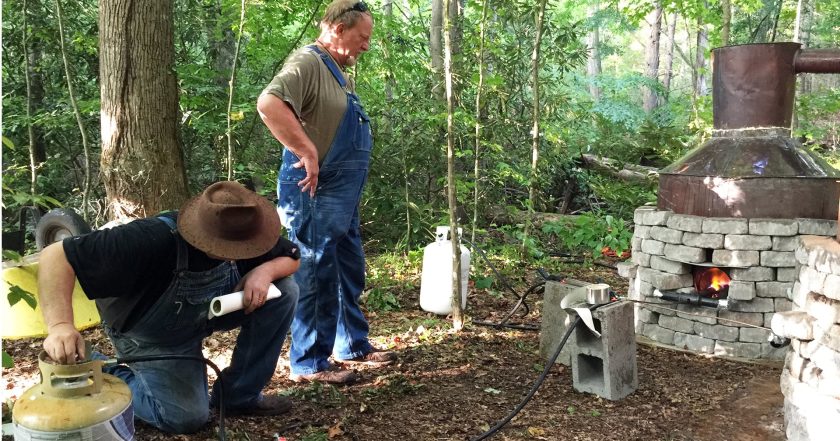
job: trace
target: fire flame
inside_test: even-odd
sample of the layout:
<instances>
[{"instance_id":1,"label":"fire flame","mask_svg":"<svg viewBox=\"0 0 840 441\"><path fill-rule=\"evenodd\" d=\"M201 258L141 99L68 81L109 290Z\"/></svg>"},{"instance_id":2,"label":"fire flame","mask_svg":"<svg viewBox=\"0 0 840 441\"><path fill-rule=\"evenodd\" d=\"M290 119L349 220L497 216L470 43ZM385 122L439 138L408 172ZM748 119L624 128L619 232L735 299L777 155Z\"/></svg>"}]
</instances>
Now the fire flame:
<instances>
[{"instance_id":1,"label":"fire flame","mask_svg":"<svg viewBox=\"0 0 840 441\"><path fill-rule=\"evenodd\" d=\"M718 268L709 268L699 273L695 280L695 287L699 293L710 293L712 297L716 297L720 292L730 284L730 278L724 271Z\"/></svg>"}]
</instances>

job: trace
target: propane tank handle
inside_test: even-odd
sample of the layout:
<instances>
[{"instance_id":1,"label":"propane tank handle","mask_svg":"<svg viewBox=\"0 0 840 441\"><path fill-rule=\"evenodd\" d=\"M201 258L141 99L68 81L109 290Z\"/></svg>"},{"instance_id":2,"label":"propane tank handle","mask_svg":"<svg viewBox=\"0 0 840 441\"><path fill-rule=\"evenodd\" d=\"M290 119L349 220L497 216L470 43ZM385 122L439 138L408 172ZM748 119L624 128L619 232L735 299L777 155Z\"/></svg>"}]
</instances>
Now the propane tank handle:
<instances>
[{"instance_id":1,"label":"propane tank handle","mask_svg":"<svg viewBox=\"0 0 840 441\"><path fill-rule=\"evenodd\" d=\"M96 394L101 391L103 382L103 375L102 368L104 360L90 360L72 365L54 363L45 350L39 354L39 367L41 375L41 388L43 393L54 397L65 398ZM86 353L90 354L89 345L86 341Z\"/></svg>"},{"instance_id":2,"label":"propane tank handle","mask_svg":"<svg viewBox=\"0 0 840 441\"><path fill-rule=\"evenodd\" d=\"M437 226L435 232L436 241L441 242L445 240L451 240L450 233L450 226ZM464 233L460 226L458 229L458 235L460 236Z\"/></svg>"}]
</instances>

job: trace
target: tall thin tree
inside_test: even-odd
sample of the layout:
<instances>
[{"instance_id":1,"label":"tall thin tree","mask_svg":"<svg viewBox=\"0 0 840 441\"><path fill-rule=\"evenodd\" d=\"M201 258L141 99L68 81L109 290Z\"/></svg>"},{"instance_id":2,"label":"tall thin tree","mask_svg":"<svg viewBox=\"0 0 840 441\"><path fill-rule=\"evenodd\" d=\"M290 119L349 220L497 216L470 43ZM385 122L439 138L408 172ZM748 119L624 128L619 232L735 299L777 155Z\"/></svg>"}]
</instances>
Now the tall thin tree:
<instances>
[{"instance_id":1,"label":"tall thin tree","mask_svg":"<svg viewBox=\"0 0 840 441\"><path fill-rule=\"evenodd\" d=\"M532 148L531 169L529 187L528 211L524 228L521 252L523 259L527 254L527 246L535 208L537 203L538 170L540 136L540 85L539 81L540 59L540 49L544 26L544 20L546 0L541 0L538 7L535 26L536 32L532 54L531 81L533 98L532 103Z\"/></svg>"},{"instance_id":2,"label":"tall thin tree","mask_svg":"<svg viewBox=\"0 0 840 441\"><path fill-rule=\"evenodd\" d=\"M587 67L587 74L589 81L589 88L593 101L599 101L601 92L599 87L596 82L597 77L601 74L602 70L600 47L600 21L598 17L600 10L600 2L597 0L589 6L589 15L591 22L591 28L588 35L588 43L589 51Z\"/></svg>"},{"instance_id":3,"label":"tall thin tree","mask_svg":"<svg viewBox=\"0 0 840 441\"><path fill-rule=\"evenodd\" d=\"M475 243L475 237L478 219L480 192L480 184L481 180L480 169L482 134L482 112L483 108L482 97L484 86L484 69L485 35L488 10L488 0L483 0L482 5L482 16L480 24L480 28L478 58L478 70L479 80L476 89L475 118L475 133L474 166L473 215L471 233L471 243Z\"/></svg>"},{"instance_id":4,"label":"tall thin tree","mask_svg":"<svg viewBox=\"0 0 840 441\"><path fill-rule=\"evenodd\" d=\"M32 118L32 90L30 78L32 69L29 58L29 42L28 15L27 0L23 0L22 4L23 28L23 36L22 40L25 69L26 105L25 103L26 114L30 169L30 194L34 197L36 193L37 172L36 149L36 143L34 129L34 124Z\"/></svg>"},{"instance_id":5,"label":"tall thin tree","mask_svg":"<svg viewBox=\"0 0 840 441\"><path fill-rule=\"evenodd\" d=\"M670 14L670 19L667 19L667 34L665 54L663 80L664 102L668 101L670 94L671 81L673 77L673 64L675 48L677 47L675 38L676 32L676 25L678 17L677 12L675 11Z\"/></svg>"},{"instance_id":6,"label":"tall thin tree","mask_svg":"<svg viewBox=\"0 0 840 441\"><path fill-rule=\"evenodd\" d=\"M450 31L451 22L449 16L449 1L445 1L443 18L444 36L444 67L445 89L447 108L447 187L450 222L450 232L452 247L452 312L453 328L460 331L463 326L463 312L461 306L461 265L460 238L458 227L456 188L455 165L454 102L452 84L452 51Z\"/></svg>"},{"instance_id":7,"label":"tall thin tree","mask_svg":"<svg viewBox=\"0 0 840 441\"><path fill-rule=\"evenodd\" d=\"M233 180L233 146L232 113L232 106L234 98L238 56L240 51L242 36L244 32L246 7L246 0L241 0L240 17L237 38L232 63L229 84L228 102L227 106L226 117L227 128L226 132L228 148L227 153L227 180Z\"/></svg>"},{"instance_id":8,"label":"tall thin tree","mask_svg":"<svg viewBox=\"0 0 840 441\"><path fill-rule=\"evenodd\" d=\"M84 158L84 179L82 193L82 215L87 221L88 217L88 199L90 194L91 180L90 153L90 149L87 136L87 132L77 103L73 86L73 78L70 71L69 62L65 45L65 41L63 23L63 9L60 0L56 0L56 6L59 32L60 44L62 55L70 102L80 131Z\"/></svg>"},{"instance_id":9,"label":"tall thin tree","mask_svg":"<svg viewBox=\"0 0 840 441\"><path fill-rule=\"evenodd\" d=\"M646 113L650 113L657 105L658 101L657 93L653 85L658 83L659 59L660 40L662 16L662 3L658 0L654 2L654 8L648 15L647 21L650 27L648 43L645 57L646 61L645 76L650 83L643 88L643 108Z\"/></svg>"}]
</instances>

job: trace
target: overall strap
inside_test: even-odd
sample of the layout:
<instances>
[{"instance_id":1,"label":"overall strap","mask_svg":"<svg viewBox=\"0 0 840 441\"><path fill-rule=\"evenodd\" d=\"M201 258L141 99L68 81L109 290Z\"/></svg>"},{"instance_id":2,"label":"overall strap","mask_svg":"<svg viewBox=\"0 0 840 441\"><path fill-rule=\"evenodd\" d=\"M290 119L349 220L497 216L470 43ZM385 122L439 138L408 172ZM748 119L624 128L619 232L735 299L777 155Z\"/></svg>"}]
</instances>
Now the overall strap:
<instances>
[{"instance_id":1,"label":"overall strap","mask_svg":"<svg viewBox=\"0 0 840 441\"><path fill-rule=\"evenodd\" d=\"M156 218L162 221L168 226L169 226L177 245L177 258L175 272L176 274L186 270L188 267L188 252L186 242L178 233L177 228L177 224L175 220L168 216L161 215Z\"/></svg>"},{"instance_id":2,"label":"overall strap","mask_svg":"<svg viewBox=\"0 0 840 441\"><path fill-rule=\"evenodd\" d=\"M340 69L334 61L328 54L321 50L321 48L314 44L306 46L306 48L318 55L324 63L328 68L336 80L342 88L346 88L346 81Z\"/></svg>"}]
</instances>

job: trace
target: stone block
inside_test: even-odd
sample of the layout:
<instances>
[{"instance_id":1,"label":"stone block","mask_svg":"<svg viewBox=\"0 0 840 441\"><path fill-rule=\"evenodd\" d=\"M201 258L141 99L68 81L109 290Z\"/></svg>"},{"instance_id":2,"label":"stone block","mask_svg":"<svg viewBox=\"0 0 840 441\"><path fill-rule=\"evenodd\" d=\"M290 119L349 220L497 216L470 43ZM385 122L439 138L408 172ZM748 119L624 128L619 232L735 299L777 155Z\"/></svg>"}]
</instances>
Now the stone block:
<instances>
[{"instance_id":1,"label":"stone block","mask_svg":"<svg viewBox=\"0 0 840 441\"><path fill-rule=\"evenodd\" d=\"M669 290L693 286L693 280L690 274L680 274L682 275L668 273L650 268L640 268L638 271L638 276L642 281L650 283L653 286L660 289Z\"/></svg>"},{"instance_id":2,"label":"stone block","mask_svg":"<svg viewBox=\"0 0 840 441\"><path fill-rule=\"evenodd\" d=\"M840 352L840 325L834 323L823 336L820 342L824 345L830 348L836 352Z\"/></svg>"},{"instance_id":3,"label":"stone block","mask_svg":"<svg viewBox=\"0 0 840 441\"><path fill-rule=\"evenodd\" d=\"M718 340L715 343L714 355L719 356L752 359L760 358L761 354L761 345L757 343L735 342L730 342Z\"/></svg>"},{"instance_id":4,"label":"stone block","mask_svg":"<svg viewBox=\"0 0 840 441\"><path fill-rule=\"evenodd\" d=\"M836 300L840 300L840 276L833 274L828 274L825 280L822 291L817 291L830 298Z\"/></svg>"},{"instance_id":5,"label":"stone block","mask_svg":"<svg viewBox=\"0 0 840 441\"><path fill-rule=\"evenodd\" d=\"M643 211L641 216L642 220L641 224L651 226L662 226L667 224L668 218L672 215L672 211Z\"/></svg>"},{"instance_id":6,"label":"stone block","mask_svg":"<svg viewBox=\"0 0 840 441\"><path fill-rule=\"evenodd\" d=\"M799 281L803 290L822 293L826 278L828 274L819 271L809 266L804 266L800 268Z\"/></svg>"},{"instance_id":7,"label":"stone block","mask_svg":"<svg viewBox=\"0 0 840 441\"><path fill-rule=\"evenodd\" d=\"M713 251L712 256L712 263L719 266L742 267L746 267L758 265L760 262L760 256L758 251L742 251L722 250L718 249Z\"/></svg>"},{"instance_id":8,"label":"stone block","mask_svg":"<svg viewBox=\"0 0 840 441\"><path fill-rule=\"evenodd\" d=\"M634 254L640 252L641 252L641 247L643 239L640 237L634 235L631 239L631 253Z\"/></svg>"},{"instance_id":9,"label":"stone block","mask_svg":"<svg viewBox=\"0 0 840 441\"><path fill-rule=\"evenodd\" d=\"M745 235L733 234L727 234L724 239L724 248L730 250L770 250L772 247L772 241L771 236Z\"/></svg>"},{"instance_id":10,"label":"stone block","mask_svg":"<svg viewBox=\"0 0 840 441\"><path fill-rule=\"evenodd\" d=\"M635 209L633 218L634 224L639 225L644 225L644 215L652 211L656 211L656 207L652 206L643 206Z\"/></svg>"},{"instance_id":11,"label":"stone block","mask_svg":"<svg viewBox=\"0 0 840 441\"><path fill-rule=\"evenodd\" d=\"M683 232L681 231L661 226L653 226L650 230L650 236L655 240L667 243L676 244L681 244L682 240Z\"/></svg>"},{"instance_id":12,"label":"stone block","mask_svg":"<svg viewBox=\"0 0 840 441\"><path fill-rule=\"evenodd\" d=\"M776 269L776 280L782 282L791 282L795 281L797 273L795 267L780 267Z\"/></svg>"},{"instance_id":13,"label":"stone block","mask_svg":"<svg viewBox=\"0 0 840 441\"><path fill-rule=\"evenodd\" d=\"M772 239L772 250L777 251L795 251L799 244L799 236L773 236Z\"/></svg>"},{"instance_id":14,"label":"stone block","mask_svg":"<svg viewBox=\"0 0 840 441\"><path fill-rule=\"evenodd\" d=\"M685 304L679 304L677 308L679 312L676 313L677 317L692 320L703 324L712 325L718 324L717 323L718 310L714 308L703 307Z\"/></svg>"},{"instance_id":15,"label":"stone block","mask_svg":"<svg viewBox=\"0 0 840 441\"><path fill-rule=\"evenodd\" d=\"M672 214L667 221L667 226L673 229L688 232L698 233L702 232L702 226L704 218L700 216L679 214Z\"/></svg>"},{"instance_id":16,"label":"stone block","mask_svg":"<svg viewBox=\"0 0 840 441\"><path fill-rule=\"evenodd\" d=\"M616 302L596 309L592 314L596 327L600 329L600 336L597 336L584 326L579 326L574 330L577 352L572 355L572 369L573 385L576 391L591 393L610 400L618 400L634 392L638 386L635 335L633 331L633 305L628 302Z\"/></svg>"},{"instance_id":17,"label":"stone block","mask_svg":"<svg viewBox=\"0 0 840 441\"><path fill-rule=\"evenodd\" d=\"M749 301L730 300L728 307L729 311L744 312L751 312L755 313L774 312L775 310L774 303L772 298L765 298L757 297Z\"/></svg>"},{"instance_id":18,"label":"stone block","mask_svg":"<svg viewBox=\"0 0 840 441\"><path fill-rule=\"evenodd\" d=\"M632 258L633 263L637 264L641 267L650 267L650 259L651 255L640 251L633 253Z\"/></svg>"},{"instance_id":19,"label":"stone block","mask_svg":"<svg viewBox=\"0 0 840 441\"><path fill-rule=\"evenodd\" d=\"M803 311L789 311L787 312L779 312L775 313L771 321L771 328L774 334L784 337L801 340L812 340L814 337L814 325L815 319Z\"/></svg>"},{"instance_id":20,"label":"stone block","mask_svg":"<svg viewBox=\"0 0 840 441\"><path fill-rule=\"evenodd\" d=\"M664 328L674 330L674 331L689 334L693 333L694 327L694 322L690 320L681 318L674 316L660 316L659 321L659 325Z\"/></svg>"},{"instance_id":21,"label":"stone block","mask_svg":"<svg viewBox=\"0 0 840 441\"><path fill-rule=\"evenodd\" d=\"M653 340L663 344L669 345L673 345L675 332L671 330L666 329L654 324L646 324L644 327L643 335Z\"/></svg>"},{"instance_id":22,"label":"stone block","mask_svg":"<svg viewBox=\"0 0 840 441\"><path fill-rule=\"evenodd\" d=\"M544 290L539 351L543 360L547 360L555 353L565 331L572 321L568 314L560 305L562 299L576 291L585 293L586 283L574 280L568 280L564 283L553 281L547 281ZM571 361L570 357L574 350L575 343L573 338L569 338L555 361L569 367Z\"/></svg>"},{"instance_id":23,"label":"stone block","mask_svg":"<svg viewBox=\"0 0 840 441\"><path fill-rule=\"evenodd\" d=\"M763 326L763 313L741 312L729 310L718 311L718 320L720 324L728 326L742 326L746 325L759 326Z\"/></svg>"},{"instance_id":24,"label":"stone block","mask_svg":"<svg viewBox=\"0 0 840 441\"><path fill-rule=\"evenodd\" d=\"M793 282L764 281L765 282L756 282L756 293L758 297L788 298L793 287Z\"/></svg>"},{"instance_id":25,"label":"stone block","mask_svg":"<svg viewBox=\"0 0 840 441\"><path fill-rule=\"evenodd\" d=\"M616 266L619 276L626 278L634 278L636 277L638 265L634 264L631 262L619 262Z\"/></svg>"},{"instance_id":26,"label":"stone block","mask_svg":"<svg viewBox=\"0 0 840 441\"><path fill-rule=\"evenodd\" d=\"M766 251L761 251L760 262L762 266L773 267L790 267L795 266L796 262L794 252Z\"/></svg>"},{"instance_id":27,"label":"stone block","mask_svg":"<svg viewBox=\"0 0 840 441\"><path fill-rule=\"evenodd\" d=\"M710 325L697 322L699 323L694 323L694 333L701 337L713 340L721 340L733 342L738 341L739 335L739 328L737 327L720 325Z\"/></svg>"},{"instance_id":28,"label":"stone block","mask_svg":"<svg viewBox=\"0 0 840 441\"><path fill-rule=\"evenodd\" d=\"M774 281L776 271L774 268L754 266L747 268L732 268L729 273L731 280L750 281L756 282L763 281Z\"/></svg>"},{"instance_id":29,"label":"stone block","mask_svg":"<svg viewBox=\"0 0 840 441\"><path fill-rule=\"evenodd\" d=\"M643 239L642 241L641 248L642 252L652 255L663 255L665 244L664 242L659 241L652 239Z\"/></svg>"},{"instance_id":30,"label":"stone block","mask_svg":"<svg viewBox=\"0 0 840 441\"><path fill-rule=\"evenodd\" d=\"M641 322L646 323L653 324L657 324L659 320L659 314L647 308L639 307L636 313L636 319Z\"/></svg>"},{"instance_id":31,"label":"stone block","mask_svg":"<svg viewBox=\"0 0 840 441\"><path fill-rule=\"evenodd\" d=\"M760 358L765 359L782 360L788 352L788 348L786 347L776 348L768 343L761 343L761 354Z\"/></svg>"},{"instance_id":32,"label":"stone block","mask_svg":"<svg viewBox=\"0 0 840 441\"><path fill-rule=\"evenodd\" d=\"M705 249L672 244L666 244L664 247L664 256L670 259L684 262L695 263L701 263L706 261L706 253Z\"/></svg>"},{"instance_id":33,"label":"stone block","mask_svg":"<svg viewBox=\"0 0 840 441\"><path fill-rule=\"evenodd\" d=\"M683 245L693 247L714 249L723 247L724 236L723 234L707 233L697 233L687 232L683 234Z\"/></svg>"},{"instance_id":34,"label":"stone block","mask_svg":"<svg viewBox=\"0 0 840 441\"><path fill-rule=\"evenodd\" d=\"M748 301L754 299L756 296L756 282L732 281L729 286L728 293L728 298L731 300Z\"/></svg>"},{"instance_id":35,"label":"stone block","mask_svg":"<svg viewBox=\"0 0 840 441\"><path fill-rule=\"evenodd\" d=\"M798 233L802 235L836 236L837 234L838 225L836 220L814 219L799 218L795 220L799 223L799 229Z\"/></svg>"},{"instance_id":36,"label":"stone block","mask_svg":"<svg viewBox=\"0 0 840 441\"><path fill-rule=\"evenodd\" d=\"M688 274L692 271L690 265L684 263L671 260L658 256L651 256L650 265L651 268L673 274Z\"/></svg>"},{"instance_id":37,"label":"stone block","mask_svg":"<svg viewBox=\"0 0 840 441\"><path fill-rule=\"evenodd\" d=\"M714 350L714 341L710 339L695 335L691 335L677 332L674 337L674 346L678 348L686 349L694 352L711 354Z\"/></svg>"},{"instance_id":38,"label":"stone block","mask_svg":"<svg viewBox=\"0 0 840 441\"><path fill-rule=\"evenodd\" d=\"M810 360L820 369L823 371L823 375L828 376L840 376L840 353L824 343L811 352Z\"/></svg>"},{"instance_id":39,"label":"stone block","mask_svg":"<svg viewBox=\"0 0 840 441\"><path fill-rule=\"evenodd\" d=\"M823 328L827 328L836 323L840 323L840 301L834 300L825 296L814 293L809 293L805 301L804 310L820 324Z\"/></svg>"},{"instance_id":40,"label":"stone block","mask_svg":"<svg viewBox=\"0 0 840 441\"><path fill-rule=\"evenodd\" d=\"M639 225L635 225L633 230L634 232L634 237L639 237L643 239L647 239L651 237L649 235L651 227L649 226Z\"/></svg>"},{"instance_id":41,"label":"stone block","mask_svg":"<svg viewBox=\"0 0 840 441\"><path fill-rule=\"evenodd\" d=\"M776 312L784 312L793 310L793 304L790 300L786 299L778 298L774 298L774 307Z\"/></svg>"},{"instance_id":42,"label":"stone block","mask_svg":"<svg viewBox=\"0 0 840 441\"><path fill-rule=\"evenodd\" d=\"M769 219L754 218L749 220L749 234L759 235L780 236L792 236L798 234L798 221L791 219Z\"/></svg>"},{"instance_id":43,"label":"stone block","mask_svg":"<svg viewBox=\"0 0 840 441\"><path fill-rule=\"evenodd\" d=\"M807 262L799 262L806 263L820 271L837 275L840 275L840 242L831 237L811 236L801 236L802 246L807 257Z\"/></svg>"},{"instance_id":44,"label":"stone block","mask_svg":"<svg viewBox=\"0 0 840 441\"><path fill-rule=\"evenodd\" d=\"M749 224L747 219L733 218L705 218L703 222L702 233L709 233L732 234L749 234Z\"/></svg>"},{"instance_id":45,"label":"stone block","mask_svg":"<svg viewBox=\"0 0 840 441\"><path fill-rule=\"evenodd\" d=\"M770 335L770 331L760 328L744 327L740 329L739 341L743 342L756 343L761 343L768 342Z\"/></svg>"},{"instance_id":46,"label":"stone block","mask_svg":"<svg viewBox=\"0 0 840 441\"><path fill-rule=\"evenodd\" d=\"M651 301L653 298L653 293L655 288L649 283L643 280L639 277L637 277L636 282L638 289L638 295L641 297L640 300Z\"/></svg>"}]
</instances>

